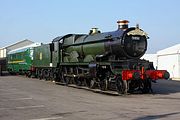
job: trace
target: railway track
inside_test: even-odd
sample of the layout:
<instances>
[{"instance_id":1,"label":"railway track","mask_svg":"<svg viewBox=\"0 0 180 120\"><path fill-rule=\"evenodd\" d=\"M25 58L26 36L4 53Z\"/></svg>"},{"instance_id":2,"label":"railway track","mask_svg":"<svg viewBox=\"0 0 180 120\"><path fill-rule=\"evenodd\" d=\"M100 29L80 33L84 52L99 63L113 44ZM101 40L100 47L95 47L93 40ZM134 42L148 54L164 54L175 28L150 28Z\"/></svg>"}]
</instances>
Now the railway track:
<instances>
[{"instance_id":1,"label":"railway track","mask_svg":"<svg viewBox=\"0 0 180 120\"><path fill-rule=\"evenodd\" d=\"M81 89L94 92L97 93L109 95L115 96L119 96L119 94L115 91L107 90L109 91L103 91L99 89L91 89L87 87L83 86L78 86L74 84L70 84L66 85L65 83L55 82L56 84L65 86L74 88Z\"/></svg>"}]
</instances>

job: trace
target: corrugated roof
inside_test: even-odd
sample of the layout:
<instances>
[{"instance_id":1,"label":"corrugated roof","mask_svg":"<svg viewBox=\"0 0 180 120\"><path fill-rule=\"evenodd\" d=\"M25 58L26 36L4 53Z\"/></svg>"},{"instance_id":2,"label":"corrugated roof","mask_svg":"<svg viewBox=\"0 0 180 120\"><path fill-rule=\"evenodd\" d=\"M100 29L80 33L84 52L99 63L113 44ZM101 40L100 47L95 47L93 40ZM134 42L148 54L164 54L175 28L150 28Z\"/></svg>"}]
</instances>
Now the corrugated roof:
<instances>
[{"instance_id":1,"label":"corrugated roof","mask_svg":"<svg viewBox=\"0 0 180 120\"><path fill-rule=\"evenodd\" d=\"M161 55L172 54L180 54L180 44L176 44L178 45L175 45L171 47L161 50L157 52L157 55Z\"/></svg>"}]
</instances>

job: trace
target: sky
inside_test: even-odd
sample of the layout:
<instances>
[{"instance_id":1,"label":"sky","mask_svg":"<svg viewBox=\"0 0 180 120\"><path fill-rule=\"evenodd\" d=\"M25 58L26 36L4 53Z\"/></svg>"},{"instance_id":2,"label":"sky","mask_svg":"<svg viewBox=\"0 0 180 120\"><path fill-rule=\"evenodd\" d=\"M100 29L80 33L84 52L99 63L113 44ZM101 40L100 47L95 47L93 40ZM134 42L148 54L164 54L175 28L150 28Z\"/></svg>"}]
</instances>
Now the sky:
<instances>
[{"instance_id":1,"label":"sky","mask_svg":"<svg viewBox=\"0 0 180 120\"><path fill-rule=\"evenodd\" d=\"M148 48L147 53L156 53L157 51L180 43L180 0L0 0L0 48L6 46L7 46L22 40L27 39L31 40L35 42L50 43L53 38L67 34L72 33L88 33L91 28L95 27L99 28L103 32L113 31L117 30L117 20L125 19L130 21L129 26L134 26L138 23L143 30L147 33L150 38L148 41Z\"/></svg>"}]
</instances>

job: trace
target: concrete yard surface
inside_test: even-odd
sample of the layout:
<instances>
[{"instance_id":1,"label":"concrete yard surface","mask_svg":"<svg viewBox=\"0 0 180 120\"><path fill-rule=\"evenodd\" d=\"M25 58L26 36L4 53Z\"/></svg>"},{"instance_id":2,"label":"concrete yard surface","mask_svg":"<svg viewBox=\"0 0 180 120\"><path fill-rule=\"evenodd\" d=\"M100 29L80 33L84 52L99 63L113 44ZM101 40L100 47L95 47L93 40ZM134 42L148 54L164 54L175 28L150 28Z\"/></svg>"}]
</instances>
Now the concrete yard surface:
<instances>
[{"instance_id":1,"label":"concrete yard surface","mask_svg":"<svg viewBox=\"0 0 180 120\"><path fill-rule=\"evenodd\" d=\"M32 78L28 78L21 76L2 76L0 79L0 120L180 120L180 82L177 81L159 80L158 83L153 83L154 94L137 94L118 96L96 93L91 91L58 85L48 81L40 80Z\"/></svg>"}]
</instances>

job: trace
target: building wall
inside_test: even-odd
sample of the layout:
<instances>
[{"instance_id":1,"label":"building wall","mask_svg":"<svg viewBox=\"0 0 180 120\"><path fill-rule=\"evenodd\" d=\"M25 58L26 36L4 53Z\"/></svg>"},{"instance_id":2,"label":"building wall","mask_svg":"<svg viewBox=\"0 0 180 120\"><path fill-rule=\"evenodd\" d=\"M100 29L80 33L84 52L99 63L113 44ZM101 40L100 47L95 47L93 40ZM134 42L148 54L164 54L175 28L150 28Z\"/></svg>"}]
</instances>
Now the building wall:
<instances>
[{"instance_id":1,"label":"building wall","mask_svg":"<svg viewBox=\"0 0 180 120\"><path fill-rule=\"evenodd\" d=\"M158 69L162 69L167 70L170 74L170 78L175 79L176 79L180 80L180 54L176 53L178 54L172 54L162 55L158 55L157 58L158 59L157 63Z\"/></svg>"},{"instance_id":2,"label":"building wall","mask_svg":"<svg viewBox=\"0 0 180 120\"><path fill-rule=\"evenodd\" d=\"M145 59L151 61L149 62L153 62L154 68L157 68L159 70L167 70L170 74L170 78L174 80L180 80L180 55L179 51L178 53L172 52L174 53L164 54L166 53L162 54L145 54L144 57L143 55L141 59Z\"/></svg>"},{"instance_id":3,"label":"building wall","mask_svg":"<svg viewBox=\"0 0 180 120\"><path fill-rule=\"evenodd\" d=\"M6 57L6 48L0 48L0 58L2 58Z\"/></svg>"}]
</instances>

